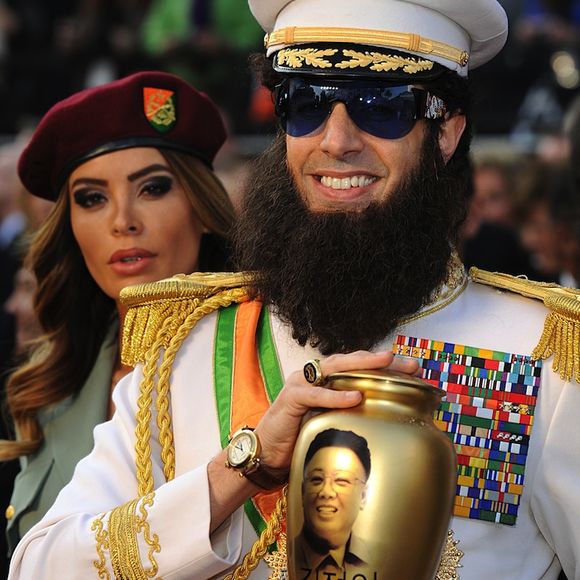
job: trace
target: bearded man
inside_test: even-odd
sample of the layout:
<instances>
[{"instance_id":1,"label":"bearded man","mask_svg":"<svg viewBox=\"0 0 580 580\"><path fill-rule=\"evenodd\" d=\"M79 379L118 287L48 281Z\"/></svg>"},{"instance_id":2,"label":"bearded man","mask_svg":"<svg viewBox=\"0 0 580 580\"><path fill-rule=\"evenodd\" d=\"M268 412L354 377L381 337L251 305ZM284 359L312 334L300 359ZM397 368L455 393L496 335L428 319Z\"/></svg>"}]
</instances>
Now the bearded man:
<instances>
[{"instance_id":1,"label":"bearded man","mask_svg":"<svg viewBox=\"0 0 580 580\"><path fill-rule=\"evenodd\" d=\"M116 417L95 431L95 446L44 519L24 537L14 553L10 578L75 578L90 572L102 578L220 578L236 567L235 578L285 577L285 542L280 524L282 492L303 418L311 408L342 409L359 404L360 392L325 389L324 378L333 372L388 368L422 376L447 392L435 421L455 443L458 459L458 482L448 547L442 556L438 577L477 580L556 579L562 567L570 578L580 578L580 443L577 414L580 404L580 295L576 292L476 270L466 274L454 251L458 227L464 216L470 181L469 148L471 125L467 71L490 60L501 48L507 35L506 15L497 0L250 0L251 9L267 34L267 55L256 63L272 92L283 132L257 163L236 233L236 252L243 274L182 276L126 290L123 360L137 369L115 388ZM377 468L366 483L364 515L373 514ZM374 460L380 450L368 443Z\"/></svg>"}]
</instances>

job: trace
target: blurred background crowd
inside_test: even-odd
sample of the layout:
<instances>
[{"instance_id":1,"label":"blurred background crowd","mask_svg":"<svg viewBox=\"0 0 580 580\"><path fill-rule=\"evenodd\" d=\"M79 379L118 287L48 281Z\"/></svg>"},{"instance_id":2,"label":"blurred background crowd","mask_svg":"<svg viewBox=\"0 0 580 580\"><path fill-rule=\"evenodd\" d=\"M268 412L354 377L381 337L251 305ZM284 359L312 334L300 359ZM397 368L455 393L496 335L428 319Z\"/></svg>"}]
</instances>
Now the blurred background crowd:
<instances>
[{"instance_id":1,"label":"blurred background crowd","mask_svg":"<svg viewBox=\"0 0 580 580\"><path fill-rule=\"evenodd\" d=\"M211 95L222 110L231 135L215 166L236 205L243 188L248 162L268 144L276 128L271 98L252 77L246 64L249 53L263 50L263 34L242 0L0 0L0 306L0 377L4 377L25 349L26 342L38 332L32 311L32 293L36 284L31 274L20 267L27 239L50 210L50 203L32 197L21 187L15 170L18 157L36 123L52 104L80 89L100 84L139 70L157 69L176 73ZM509 42L500 56L472 74L475 101L474 180L470 212L464 227L460 250L466 265L524 275L534 279L580 287L580 0L501 0L511 21ZM0 464L0 482L9 481L17 468L16 464ZM10 496L2 497L1 516Z\"/></svg>"}]
</instances>

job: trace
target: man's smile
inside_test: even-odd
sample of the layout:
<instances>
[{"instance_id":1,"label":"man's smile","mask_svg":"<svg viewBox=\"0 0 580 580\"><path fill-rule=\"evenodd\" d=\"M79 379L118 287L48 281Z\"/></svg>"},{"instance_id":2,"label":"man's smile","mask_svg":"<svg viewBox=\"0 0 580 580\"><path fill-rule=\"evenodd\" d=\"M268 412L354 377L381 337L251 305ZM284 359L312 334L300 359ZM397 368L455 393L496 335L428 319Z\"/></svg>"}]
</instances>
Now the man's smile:
<instances>
[{"instance_id":1,"label":"man's smile","mask_svg":"<svg viewBox=\"0 0 580 580\"><path fill-rule=\"evenodd\" d=\"M366 175L354 175L354 176L339 178L341 177L325 176L320 176L319 179L322 185L335 189L339 189L344 190L353 188L364 187L369 185L378 179L377 177Z\"/></svg>"}]
</instances>

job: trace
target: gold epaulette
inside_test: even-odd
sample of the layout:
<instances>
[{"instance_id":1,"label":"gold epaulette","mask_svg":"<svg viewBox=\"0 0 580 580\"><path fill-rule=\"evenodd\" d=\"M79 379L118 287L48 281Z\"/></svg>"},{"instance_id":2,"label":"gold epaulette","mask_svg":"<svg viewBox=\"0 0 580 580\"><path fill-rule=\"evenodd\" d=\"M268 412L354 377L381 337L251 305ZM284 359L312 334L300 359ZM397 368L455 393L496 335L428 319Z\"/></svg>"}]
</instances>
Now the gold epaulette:
<instances>
[{"instance_id":1,"label":"gold epaulette","mask_svg":"<svg viewBox=\"0 0 580 580\"><path fill-rule=\"evenodd\" d=\"M249 288L254 277L250 272L241 273L195 273L188 275L180 274L160 281L130 286L121 290L120 301L127 309L123 327L122 352L122 362L130 366L144 361L147 351L156 343L167 348L171 339L190 316L196 318L195 322L216 309L238 302L243 302L249 298Z\"/></svg>"},{"instance_id":2,"label":"gold epaulette","mask_svg":"<svg viewBox=\"0 0 580 580\"><path fill-rule=\"evenodd\" d=\"M473 267L469 270L470 277L473 281L517 293L524 296L541 300L549 310L544 326L543 332L538 344L533 351L532 355L533 359L545 359L554 354L553 370L559 372L561 379L569 381L573 376L576 381L580 383L580 290L566 288L553 283L543 283L505 274L489 272Z\"/></svg>"}]
</instances>

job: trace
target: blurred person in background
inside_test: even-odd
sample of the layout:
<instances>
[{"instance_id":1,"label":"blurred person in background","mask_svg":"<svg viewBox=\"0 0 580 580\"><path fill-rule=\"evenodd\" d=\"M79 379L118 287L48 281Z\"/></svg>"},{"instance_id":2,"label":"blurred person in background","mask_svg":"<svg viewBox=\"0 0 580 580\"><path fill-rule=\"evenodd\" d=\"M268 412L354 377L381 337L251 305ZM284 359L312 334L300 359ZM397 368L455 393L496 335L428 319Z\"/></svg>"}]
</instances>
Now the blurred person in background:
<instances>
[{"instance_id":1,"label":"blurred person in background","mask_svg":"<svg viewBox=\"0 0 580 580\"><path fill-rule=\"evenodd\" d=\"M563 133L568 142L569 148L569 156L571 169L572 169L576 192L580 197L580 93L571 104L566 114L563 125Z\"/></svg>"},{"instance_id":2,"label":"blurred person in background","mask_svg":"<svg viewBox=\"0 0 580 580\"><path fill-rule=\"evenodd\" d=\"M18 252L17 247L19 238L26 226L26 217L20 206L20 192L21 188L16 169L18 157L22 148L17 144L10 143L0 147L0 285L0 303L4 301L10 293L12 288L11 281L18 267Z\"/></svg>"},{"instance_id":3,"label":"blurred person in background","mask_svg":"<svg viewBox=\"0 0 580 580\"><path fill-rule=\"evenodd\" d=\"M20 150L16 145L10 143L0 147L0 305L4 303L12 291L14 277L22 259L19 250L19 240L26 227L26 217L19 204L21 187L16 170L17 161ZM0 376L5 372L11 358L14 345L14 322L13 317L0 308Z\"/></svg>"},{"instance_id":4,"label":"blurred person in background","mask_svg":"<svg viewBox=\"0 0 580 580\"><path fill-rule=\"evenodd\" d=\"M555 165L540 161L534 161L521 176L519 206L520 235L523 246L531 254L532 262L544 281L557 282L563 285L573 286L574 277L570 272L570 251L568 239L573 229L574 218L578 207L578 196L574 190L572 176L568 164Z\"/></svg>"},{"instance_id":5,"label":"blurred person in background","mask_svg":"<svg viewBox=\"0 0 580 580\"><path fill-rule=\"evenodd\" d=\"M13 222L19 227L11 228L9 247L0 250L0 268L1 292L0 304L5 306L0 308L0 401L5 402L5 383L10 372L25 356L25 343L37 335L38 324L32 309L32 295L35 285L33 275L21 266L26 249L27 238L41 225L53 203L35 198L25 190L17 175L17 160L30 135L23 132L10 142L0 148L0 197L5 201L9 198L13 213L18 218ZM5 529L7 521L4 513L9 504L14 480L19 469L18 460L13 460L0 463L0 528ZM0 419L0 440L10 437L13 430L8 411L3 404ZM8 569L7 548L5 534L0 534L0 578L6 577Z\"/></svg>"},{"instance_id":6,"label":"blurred person in background","mask_svg":"<svg viewBox=\"0 0 580 580\"><path fill-rule=\"evenodd\" d=\"M574 203L572 211L566 212L567 234L564 240L567 258L568 270L571 276L570 283L580 289L580 96L579 94L571 104L564 119L563 133L568 141L569 147L569 164L571 173L572 187L571 199Z\"/></svg>"},{"instance_id":7,"label":"blurred person in background","mask_svg":"<svg viewBox=\"0 0 580 580\"><path fill-rule=\"evenodd\" d=\"M580 201L577 197L570 200L572 203L563 207L558 227L560 237L562 260L562 270L560 274L560 282L562 285L574 288L580 288Z\"/></svg>"},{"instance_id":8,"label":"blurred person in background","mask_svg":"<svg viewBox=\"0 0 580 580\"><path fill-rule=\"evenodd\" d=\"M514 179L513 174L518 168L520 160L516 158L509 161L488 157L475 160L473 176L473 192L469 206L467 218L462 228L460 245L462 257L467 268L474 266L493 271L499 271L515 275L526 275L533 279L538 279L538 274L531 264L529 253L521 245L516 228Z\"/></svg>"},{"instance_id":9,"label":"blurred person in background","mask_svg":"<svg viewBox=\"0 0 580 580\"><path fill-rule=\"evenodd\" d=\"M227 241L235 213L226 193L210 167L226 136L221 116L211 100L178 77L161 72L143 72L71 96L48 110L18 162L20 178L33 195L55 201L54 209L34 239L25 263L39 282L33 302L43 331L27 363L14 372L7 385L7 398L18 436L17 440L0 442L0 459L20 458L22 469L17 478L8 512L8 543L11 551L25 532L42 517L72 475L76 463L93 447L92 428L112 416L111 394L115 384L132 369L120 362L119 347L125 310L118 301L121 288L199 269L221 271L227 266Z\"/></svg>"},{"instance_id":10,"label":"blurred person in background","mask_svg":"<svg viewBox=\"0 0 580 580\"><path fill-rule=\"evenodd\" d=\"M34 311L34 297L37 286L34 274L29 268L23 266L16 272L13 291L7 300L4 305L4 309L15 318L15 353L18 355L25 353L32 340L41 334L41 328Z\"/></svg>"}]
</instances>

